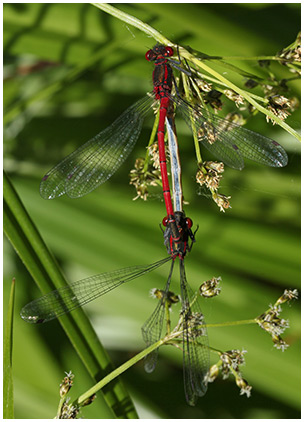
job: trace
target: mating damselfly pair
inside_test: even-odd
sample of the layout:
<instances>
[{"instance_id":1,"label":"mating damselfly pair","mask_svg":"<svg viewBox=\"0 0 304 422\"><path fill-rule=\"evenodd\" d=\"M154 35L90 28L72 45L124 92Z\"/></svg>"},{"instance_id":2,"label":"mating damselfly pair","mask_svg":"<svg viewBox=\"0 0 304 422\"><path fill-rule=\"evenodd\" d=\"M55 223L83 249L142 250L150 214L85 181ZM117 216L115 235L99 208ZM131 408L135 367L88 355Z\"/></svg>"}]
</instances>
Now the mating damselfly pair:
<instances>
[{"instance_id":1,"label":"mating damselfly pair","mask_svg":"<svg viewBox=\"0 0 304 422\"><path fill-rule=\"evenodd\" d=\"M194 235L191 229L192 223L182 210L182 193L179 161L173 160L179 155L173 151L179 148L174 134L172 116L168 110L172 105L182 116L191 128L195 128L200 143L219 159L231 167L240 170L244 167L244 158L249 158L260 163L276 167L281 167L287 164L287 154L277 142L230 122L228 124L201 106L193 106L178 95L172 95L173 73L171 65L177 65L170 59L174 53L171 47L157 45L146 53L146 58L156 64L153 74L154 95L148 95L129 108L110 126L67 157L46 174L41 182L40 191L43 198L52 199L66 194L71 198L83 197L109 179L130 154L139 136L144 119L155 103L159 103L158 144L160 166L166 211L164 237L169 256L148 266L136 266L94 276L54 291L26 305L21 312L22 318L28 322L43 323L79 307L121 285L153 270L171 260L169 276L163 290L162 297L153 314L143 326L143 336L148 346L159 339L162 334L165 312L174 263L178 259L180 270L181 312L181 333L183 348L184 370L184 384L188 404L194 404L197 398L205 393L207 385L206 376L209 365L208 342L204 319L197 302L193 303L193 294L187 283L184 264L184 259L194 240ZM165 124L167 129L171 150L172 169L174 206L173 206L167 170L167 163L164 140ZM149 372L155 368L157 351L147 357L146 368Z\"/></svg>"}]
</instances>

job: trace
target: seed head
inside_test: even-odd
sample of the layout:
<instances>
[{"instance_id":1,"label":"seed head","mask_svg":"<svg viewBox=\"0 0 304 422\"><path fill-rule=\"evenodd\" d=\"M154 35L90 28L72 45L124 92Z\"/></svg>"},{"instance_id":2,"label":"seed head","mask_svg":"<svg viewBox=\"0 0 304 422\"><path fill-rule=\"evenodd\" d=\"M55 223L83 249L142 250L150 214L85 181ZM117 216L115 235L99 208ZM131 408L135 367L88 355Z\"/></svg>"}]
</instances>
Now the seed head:
<instances>
[{"instance_id":1,"label":"seed head","mask_svg":"<svg viewBox=\"0 0 304 422\"><path fill-rule=\"evenodd\" d=\"M167 293L163 290L162 290L155 288L150 291L150 296L159 300L163 300L166 301L170 308L172 304L176 304L177 303L180 301L179 296L177 296L174 292L170 291L167 292Z\"/></svg>"},{"instance_id":2,"label":"seed head","mask_svg":"<svg viewBox=\"0 0 304 422\"><path fill-rule=\"evenodd\" d=\"M298 293L297 289L289 290L291 289L285 289L285 290L282 296L277 300L276 305L278 305L282 304L286 302L290 302L291 300L298 299Z\"/></svg>"},{"instance_id":3,"label":"seed head","mask_svg":"<svg viewBox=\"0 0 304 422\"><path fill-rule=\"evenodd\" d=\"M137 196L133 199L135 200L139 198L144 199L142 200L147 200L149 193L149 186L157 186L159 183L161 178L160 171L152 168L151 163L146 171L145 167L145 160L142 158L137 158L135 162L135 168L131 170L129 175L130 177L130 184L136 188Z\"/></svg>"},{"instance_id":4,"label":"seed head","mask_svg":"<svg viewBox=\"0 0 304 422\"><path fill-rule=\"evenodd\" d=\"M68 402L68 400L66 400L61 408L60 419L76 419L77 416L79 412L79 408L73 405L69 405Z\"/></svg>"},{"instance_id":5,"label":"seed head","mask_svg":"<svg viewBox=\"0 0 304 422\"><path fill-rule=\"evenodd\" d=\"M272 340L274 344L274 347L283 352L290 346L278 335L272 335Z\"/></svg>"},{"instance_id":6,"label":"seed head","mask_svg":"<svg viewBox=\"0 0 304 422\"><path fill-rule=\"evenodd\" d=\"M240 395L242 395L246 394L248 398L251 396L251 392L252 388L244 378L240 377L236 377L236 382L237 386L241 389L240 391Z\"/></svg>"},{"instance_id":7,"label":"seed head","mask_svg":"<svg viewBox=\"0 0 304 422\"><path fill-rule=\"evenodd\" d=\"M227 98L235 102L236 106L238 107L242 104L244 104L244 100L242 96L238 94L234 91L229 89L225 89L227 90L224 90L224 94L225 94Z\"/></svg>"},{"instance_id":8,"label":"seed head","mask_svg":"<svg viewBox=\"0 0 304 422\"><path fill-rule=\"evenodd\" d=\"M205 381L210 383L214 381L217 377L219 374L219 366L215 364L211 366L205 377Z\"/></svg>"},{"instance_id":9,"label":"seed head","mask_svg":"<svg viewBox=\"0 0 304 422\"><path fill-rule=\"evenodd\" d=\"M67 373L66 374L60 385L60 397L65 397L71 388L73 384L73 381L74 375L71 371Z\"/></svg>"},{"instance_id":10,"label":"seed head","mask_svg":"<svg viewBox=\"0 0 304 422\"><path fill-rule=\"evenodd\" d=\"M218 193L213 193L212 195L213 199L219 207L220 209L220 211L225 212L226 209L231 208L231 206L229 200L230 198L231 200L231 196L228 196L222 195Z\"/></svg>"},{"instance_id":11,"label":"seed head","mask_svg":"<svg viewBox=\"0 0 304 422\"><path fill-rule=\"evenodd\" d=\"M204 297L207 298L208 298L214 297L220 294L221 289L222 288L218 287L221 280L221 277L213 277L213 278L209 280L204 282L199 288L199 294Z\"/></svg>"},{"instance_id":12,"label":"seed head","mask_svg":"<svg viewBox=\"0 0 304 422\"><path fill-rule=\"evenodd\" d=\"M81 407L83 407L89 405L95 400L96 396L96 394L94 394L88 398L83 402L82 401Z\"/></svg>"}]
</instances>

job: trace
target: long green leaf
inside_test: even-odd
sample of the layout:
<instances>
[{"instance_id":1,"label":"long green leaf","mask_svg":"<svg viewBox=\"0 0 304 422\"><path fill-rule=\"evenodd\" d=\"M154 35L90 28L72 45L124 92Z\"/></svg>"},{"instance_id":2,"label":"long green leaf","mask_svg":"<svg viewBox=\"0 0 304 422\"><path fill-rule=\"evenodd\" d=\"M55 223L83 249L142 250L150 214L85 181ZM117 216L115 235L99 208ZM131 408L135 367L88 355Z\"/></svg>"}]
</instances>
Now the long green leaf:
<instances>
[{"instance_id":1,"label":"long green leaf","mask_svg":"<svg viewBox=\"0 0 304 422\"><path fill-rule=\"evenodd\" d=\"M26 267L39 287L42 293L58 288L66 284L58 266L26 211L17 194L6 175L4 175L4 228L6 235L10 241ZM84 312L80 309L73 313L60 318L60 322L67 335L91 376L97 381L111 371L114 368L107 354L100 343L97 336ZM114 386L105 392L105 399L108 404L104 409L106 417L113 417L114 414L128 418L133 418L137 416L129 396L120 380ZM128 402L127 408L119 404ZM123 409L131 409L126 411Z\"/></svg>"},{"instance_id":2,"label":"long green leaf","mask_svg":"<svg viewBox=\"0 0 304 422\"><path fill-rule=\"evenodd\" d=\"M3 350L4 365L3 376L3 415L4 419L14 419L14 403L13 384L12 363L13 341L13 331L14 311L15 289L15 279L13 279L11 288L9 301L7 318L5 330Z\"/></svg>"}]
</instances>

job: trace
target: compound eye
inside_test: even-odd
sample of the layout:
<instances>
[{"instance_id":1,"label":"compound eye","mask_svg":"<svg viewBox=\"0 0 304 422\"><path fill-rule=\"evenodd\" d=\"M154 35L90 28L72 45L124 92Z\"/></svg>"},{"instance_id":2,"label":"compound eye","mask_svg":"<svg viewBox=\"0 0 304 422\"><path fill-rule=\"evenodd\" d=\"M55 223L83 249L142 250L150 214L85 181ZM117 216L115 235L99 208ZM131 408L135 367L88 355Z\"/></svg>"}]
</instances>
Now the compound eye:
<instances>
[{"instance_id":1,"label":"compound eye","mask_svg":"<svg viewBox=\"0 0 304 422\"><path fill-rule=\"evenodd\" d=\"M186 218L186 224L189 229L193 226L193 222L192 221L190 218Z\"/></svg>"},{"instance_id":2,"label":"compound eye","mask_svg":"<svg viewBox=\"0 0 304 422\"><path fill-rule=\"evenodd\" d=\"M163 218L162 223L164 227L166 227L168 222L168 216L167 216Z\"/></svg>"},{"instance_id":3,"label":"compound eye","mask_svg":"<svg viewBox=\"0 0 304 422\"><path fill-rule=\"evenodd\" d=\"M152 49L148 51L147 51L145 55L145 57L147 61L151 61L155 60L156 56L153 50Z\"/></svg>"},{"instance_id":4,"label":"compound eye","mask_svg":"<svg viewBox=\"0 0 304 422\"><path fill-rule=\"evenodd\" d=\"M169 57L173 56L174 52L173 48L168 46L166 46L166 52L168 57L169 55Z\"/></svg>"}]
</instances>

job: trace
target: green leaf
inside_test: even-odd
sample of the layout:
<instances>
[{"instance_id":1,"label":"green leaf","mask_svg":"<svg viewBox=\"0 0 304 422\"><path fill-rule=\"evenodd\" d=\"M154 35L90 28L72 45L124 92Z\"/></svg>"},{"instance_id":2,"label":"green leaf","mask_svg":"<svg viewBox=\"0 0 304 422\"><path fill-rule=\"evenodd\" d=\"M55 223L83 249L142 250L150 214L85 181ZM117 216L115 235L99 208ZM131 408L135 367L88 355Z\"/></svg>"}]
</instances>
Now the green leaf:
<instances>
[{"instance_id":1,"label":"green leaf","mask_svg":"<svg viewBox=\"0 0 304 422\"><path fill-rule=\"evenodd\" d=\"M48 250L39 233L26 211L13 187L9 181L6 175L4 175L4 227L5 233L40 289L44 295L48 291L67 285L54 259ZM91 376L98 382L100 375L108 372L112 365L107 354L98 340L94 331L88 319L81 308L75 312L60 318L60 322L67 335ZM119 403L126 400L130 402L130 408L129 412L125 414L126 417L134 414L130 400L122 384L118 381L112 389L107 390L105 397L108 405L120 413L125 411L119 407ZM105 411L109 415L113 415L109 408L105 407Z\"/></svg>"},{"instance_id":2,"label":"green leaf","mask_svg":"<svg viewBox=\"0 0 304 422\"><path fill-rule=\"evenodd\" d=\"M13 372L12 374L13 364L12 356L13 350L13 330L14 312L15 290L15 279L13 279L12 282L8 308L7 318L4 337L3 350L3 365L4 369L3 374L3 415L4 419L14 419L14 401L13 378Z\"/></svg>"}]
</instances>

